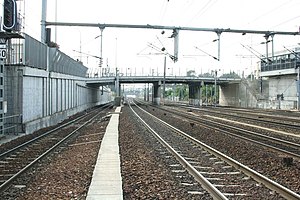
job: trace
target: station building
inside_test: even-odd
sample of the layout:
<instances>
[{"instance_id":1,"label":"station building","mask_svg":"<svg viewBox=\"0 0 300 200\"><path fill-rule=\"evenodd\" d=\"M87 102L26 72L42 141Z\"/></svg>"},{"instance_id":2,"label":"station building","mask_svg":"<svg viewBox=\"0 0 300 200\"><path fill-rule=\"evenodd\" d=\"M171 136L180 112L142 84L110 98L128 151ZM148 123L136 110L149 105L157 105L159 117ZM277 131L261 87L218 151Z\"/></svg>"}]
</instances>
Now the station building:
<instances>
[{"instance_id":1,"label":"station building","mask_svg":"<svg viewBox=\"0 0 300 200\"><path fill-rule=\"evenodd\" d=\"M262 93L267 94L265 100L258 102L258 107L275 109L294 110L299 109L299 82L300 60L300 47L296 47L298 48L288 49L274 53L274 56L270 56L267 58L263 58L260 63L260 73L261 81L267 81L268 83L266 87L262 89Z\"/></svg>"}]
</instances>

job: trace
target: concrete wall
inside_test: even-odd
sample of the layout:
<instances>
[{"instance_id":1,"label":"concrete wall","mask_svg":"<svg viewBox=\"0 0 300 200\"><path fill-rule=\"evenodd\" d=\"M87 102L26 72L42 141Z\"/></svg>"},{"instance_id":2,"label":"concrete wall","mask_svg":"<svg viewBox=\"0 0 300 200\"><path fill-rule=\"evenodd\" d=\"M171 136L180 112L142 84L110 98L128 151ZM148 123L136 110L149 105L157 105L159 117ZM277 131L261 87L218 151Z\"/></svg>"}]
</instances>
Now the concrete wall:
<instances>
[{"instance_id":1,"label":"concrete wall","mask_svg":"<svg viewBox=\"0 0 300 200\"><path fill-rule=\"evenodd\" d=\"M262 106L262 102L264 102L268 101L269 91L269 82L265 80L260 80L256 79L251 81L246 79L243 79L240 83L230 84L225 84L220 86L220 105L227 106L231 106L249 108L266 108ZM261 93L261 86L262 88L263 93Z\"/></svg>"},{"instance_id":2,"label":"concrete wall","mask_svg":"<svg viewBox=\"0 0 300 200\"><path fill-rule=\"evenodd\" d=\"M56 124L76 113L92 107L98 105L106 103L112 100L110 90L104 90L103 96L102 93L101 88L90 88L85 83L85 79L81 77L78 77L51 72L35 68L15 66L8 66L7 79L11 77L13 81L8 82L6 92L10 94L7 98L9 111L8 115L19 112L22 116L23 132L30 133L41 128Z\"/></svg>"},{"instance_id":3,"label":"concrete wall","mask_svg":"<svg viewBox=\"0 0 300 200\"><path fill-rule=\"evenodd\" d=\"M280 76L269 77L268 79L269 85L268 90L268 94L269 94L267 99L263 101L259 101L258 106L259 108L274 109L280 109L289 110L296 109L297 107L297 84L296 79L297 79L296 75L282 75ZM279 94L283 94L284 98L284 100L279 100L277 99L277 95L281 95Z\"/></svg>"},{"instance_id":4,"label":"concrete wall","mask_svg":"<svg viewBox=\"0 0 300 200\"><path fill-rule=\"evenodd\" d=\"M236 83L232 84L225 84L220 86L219 89L219 104L223 106L236 106L236 107L240 106L240 93L240 84Z\"/></svg>"}]
</instances>

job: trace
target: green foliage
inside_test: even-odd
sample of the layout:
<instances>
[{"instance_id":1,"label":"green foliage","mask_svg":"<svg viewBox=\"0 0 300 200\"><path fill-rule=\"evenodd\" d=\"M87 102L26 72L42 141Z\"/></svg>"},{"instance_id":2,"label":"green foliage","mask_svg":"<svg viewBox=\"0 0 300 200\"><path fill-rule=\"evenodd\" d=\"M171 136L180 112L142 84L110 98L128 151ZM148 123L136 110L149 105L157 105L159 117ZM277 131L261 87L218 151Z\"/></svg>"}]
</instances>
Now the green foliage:
<instances>
[{"instance_id":1,"label":"green foliage","mask_svg":"<svg viewBox=\"0 0 300 200\"><path fill-rule=\"evenodd\" d=\"M196 77L196 73L195 70L190 70L188 71L187 72L187 76L190 77Z\"/></svg>"},{"instance_id":2,"label":"green foliage","mask_svg":"<svg viewBox=\"0 0 300 200\"><path fill-rule=\"evenodd\" d=\"M240 79L241 77L237 74L235 72L231 72L227 74L223 74L223 75L219 77L222 78L233 78Z\"/></svg>"},{"instance_id":3,"label":"green foliage","mask_svg":"<svg viewBox=\"0 0 300 200\"><path fill-rule=\"evenodd\" d=\"M177 97L182 101L187 101L189 97L188 85L186 84L179 84L168 88L165 92L165 96L166 98ZM209 85L206 87L202 87L202 96L203 102L213 103L214 101L215 88L214 85ZM219 92L217 92L217 100L219 97Z\"/></svg>"},{"instance_id":4,"label":"green foliage","mask_svg":"<svg viewBox=\"0 0 300 200\"><path fill-rule=\"evenodd\" d=\"M176 85L171 88L167 89L165 92L165 97L172 97L174 93L174 97L178 97L180 101L181 100L188 100L188 85L184 84Z\"/></svg>"}]
</instances>

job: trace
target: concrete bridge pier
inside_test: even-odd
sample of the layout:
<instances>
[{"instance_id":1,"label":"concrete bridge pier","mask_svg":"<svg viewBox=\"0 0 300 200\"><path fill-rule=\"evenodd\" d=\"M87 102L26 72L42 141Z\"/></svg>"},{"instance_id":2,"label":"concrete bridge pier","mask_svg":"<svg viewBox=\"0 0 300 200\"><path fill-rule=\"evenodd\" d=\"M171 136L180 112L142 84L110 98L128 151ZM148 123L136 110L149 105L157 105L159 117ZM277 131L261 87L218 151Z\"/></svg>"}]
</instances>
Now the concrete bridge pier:
<instances>
[{"instance_id":1,"label":"concrete bridge pier","mask_svg":"<svg viewBox=\"0 0 300 200\"><path fill-rule=\"evenodd\" d=\"M191 105L198 106L202 106L202 94L201 96L202 91L201 84L197 83L189 83L189 104Z\"/></svg>"},{"instance_id":2,"label":"concrete bridge pier","mask_svg":"<svg viewBox=\"0 0 300 200\"><path fill-rule=\"evenodd\" d=\"M144 101L147 101L148 103L149 99L149 84L145 84L144 97Z\"/></svg>"},{"instance_id":3,"label":"concrete bridge pier","mask_svg":"<svg viewBox=\"0 0 300 200\"><path fill-rule=\"evenodd\" d=\"M158 105L160 105L161 97L161 90L160 86L161 86L160 82L155 82L153 85L153 104Z\"/></svg>"},{"instance_id":4,"label":"concrete bridge pier","mask_svg":"<svg viewBox=\"0 0 300 200\"><path fill-rule=\"evenodd\" d=\"M116 106L120 106L122 103L122 98L124 94L121 93L121 85L118 80L117 80L115 84L116 90L116 95L114 101L114 105Z\"/></svg>"},{"instance_id":5,"label":"concrete bridge pier","mask_svg":"<svg viewBox=\"0 0 300 200\"><path fill-rule=\"evenodd\" d=\"M148 82L147 87L146 99L149 103L150 99L150 89L149 84Z\"/></svg>"}]
</instances>

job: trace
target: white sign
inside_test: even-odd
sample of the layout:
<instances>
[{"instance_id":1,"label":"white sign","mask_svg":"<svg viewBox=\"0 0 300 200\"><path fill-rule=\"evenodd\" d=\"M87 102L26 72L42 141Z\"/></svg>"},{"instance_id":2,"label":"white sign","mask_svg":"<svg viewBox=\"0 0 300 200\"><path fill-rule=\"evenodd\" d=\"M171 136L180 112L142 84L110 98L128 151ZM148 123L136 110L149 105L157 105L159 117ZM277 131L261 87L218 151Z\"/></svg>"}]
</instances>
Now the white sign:
<instances>
[{"instance_id":1,"label":"white sign","mask_svg":"<svg viewBox=\"0 0 300 200\"><path fill-rule=\"evenodd\" d=\"M0 58L2 59L6 58L6 49L1 48L0 51Z\"/></svg>"}]
</instances>

